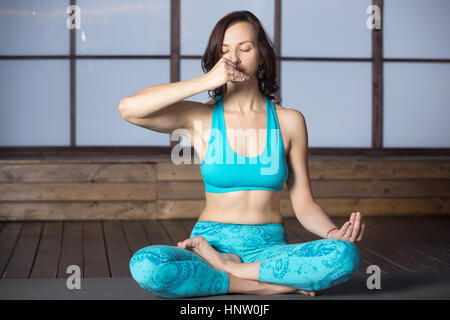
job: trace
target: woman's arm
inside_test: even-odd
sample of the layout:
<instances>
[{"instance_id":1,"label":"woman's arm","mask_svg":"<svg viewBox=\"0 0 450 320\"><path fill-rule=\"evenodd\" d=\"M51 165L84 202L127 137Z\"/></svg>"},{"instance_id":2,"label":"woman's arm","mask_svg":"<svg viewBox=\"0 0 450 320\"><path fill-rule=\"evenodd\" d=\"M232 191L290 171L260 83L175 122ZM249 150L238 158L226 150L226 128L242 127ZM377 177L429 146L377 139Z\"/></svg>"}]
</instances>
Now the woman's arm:
<instances>
[{"instance_id":1,"label":"woman's arm","mask_svg":"<svg viewBox=\"0 0 450 320\"><path fill-rule=\"evenodd\" d=\"M301 224L310 232L322 238L327 238L327 232L333 227L337 228L337 226L333 223L329 217L320 206L314 202L299 209L303 212L298 214L298 219Z\"/></svg>"},{"instance_id":2,"label":"woman's arm","mask_svg":"<svg viewBox=\"0 0 450 320\"><path fill-rule=\"evenodd\" d=\"M340 239L352 242L361 240L365 228L365 224L362 220L362 216L359 212L351 214L350 218L340 229L331 231L327 236L329 230L337 227L331 220L321 207L315 203L311 191L308 167L308 159L307 155L308 145L308 138L306 122L301 112L297 110L291 110L291 115L287 118L286 123L289 134L291 138L291 147L288 155L289 171L290 172L287 184L295 214L299 222L310 232L323 238Z\"/></svg>"},{"instance_id":3,"label":"woman's arm","mask_svg":"<svg viewBox=\"0 0 450 320\"><path fill-rule=\"evenodd\" d=\"M182 81L166 84L155 85L141 90L134 94L121 100L118 108L121 116L128 121L134 124L153 130L164 133L169 133L178 128L192 128L194 122L200 115L204 113L205 105L200 103L183 99L208 90L213 90L229 81L241 82L247 80L248 76L237 70L232 62L222 57L212 69L207 73L198 77Z\"/></svg>"},{"instance_id":4,"label":"woman's arm","mask_svg":"<svg viewBox=\"0 0 450 320\"><path fill-rule=\"evenodd\" d=\"M206 78L206 74L197 77L182 81L166 84L160 84L143 89L132 95L121 100L119 104L119 111L123 118L127 118L131 119L136 118L146 118L166 107L174 104L186 98L210 89Z\"/></svg>"},{"instance_id":5,"label":"woman's arm","mask_svg":"<svg viewBox=\"0 0 450 320\"><path fill-rule=\"evenodd\" d=\"M298 221L309 231L325 239L328 231L332 228L336 226L330 219L326 213L314 201L311 189L308 168L308 136L306 122L302 113L295 109L290 109L291 116L286 117L286 125L287 131L290 136L290 148L287 160L289 164L289 177L287 182L287 186L294 211Z\"/></svg>"}]
</instances>

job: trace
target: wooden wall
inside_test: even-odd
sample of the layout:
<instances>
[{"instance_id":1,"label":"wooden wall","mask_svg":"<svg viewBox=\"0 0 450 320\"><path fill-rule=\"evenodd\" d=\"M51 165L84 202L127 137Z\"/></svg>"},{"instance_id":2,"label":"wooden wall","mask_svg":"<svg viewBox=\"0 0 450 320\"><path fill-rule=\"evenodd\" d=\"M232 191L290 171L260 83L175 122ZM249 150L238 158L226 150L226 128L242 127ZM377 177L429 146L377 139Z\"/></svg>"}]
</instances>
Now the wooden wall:
<instances>
[{"instance_id":1,"label":"wooden wall","mask_svg":"<svg viewBox=\"0 0 450 320\"><path fill-rule=\"evenodd\" d=\"M0 159L0 220L107 220L122 219L127 220L189 218L197 218L205 205L204 188L198 164L175 165L165 156L82 157L76 158L48 157L36 159ZM315 200L331 217L348 217L352 211L359 211L368 216L450 215L450 157L378 158L309 156L309 168L312 187ZM281 209L283 216L294 216L286 185L282 194Z\"/></svg>"}]
</instances>

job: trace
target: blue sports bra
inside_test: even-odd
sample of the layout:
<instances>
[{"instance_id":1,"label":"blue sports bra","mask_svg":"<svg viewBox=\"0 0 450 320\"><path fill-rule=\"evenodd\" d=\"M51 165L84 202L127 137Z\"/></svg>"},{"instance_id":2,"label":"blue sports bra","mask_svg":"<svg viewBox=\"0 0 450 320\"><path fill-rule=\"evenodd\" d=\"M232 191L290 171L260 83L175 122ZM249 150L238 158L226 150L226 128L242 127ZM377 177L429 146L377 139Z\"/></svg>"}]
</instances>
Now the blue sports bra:
<instances>
[{"instance_id":1,"label":"blue sports bra","mask_svg":"<svg viewBox=\"0 0 450 320\"><path fill-rule=\"evenodd\" d=\"M272 101L265 96L266 108L266 142L264 151L259 155L255 157L246 157L234 152L230 145L226 132L224 116L223 100L220 96L216 98L212 113L212 119L210 136L206 152L204 159L200 165L201 174L205 184L205 191L213 193L222 193L243 190L258 190L281 191L287 179L289 171L285 156L285 152L282 138L274 105Z\"/></svg>"}]
</instances>

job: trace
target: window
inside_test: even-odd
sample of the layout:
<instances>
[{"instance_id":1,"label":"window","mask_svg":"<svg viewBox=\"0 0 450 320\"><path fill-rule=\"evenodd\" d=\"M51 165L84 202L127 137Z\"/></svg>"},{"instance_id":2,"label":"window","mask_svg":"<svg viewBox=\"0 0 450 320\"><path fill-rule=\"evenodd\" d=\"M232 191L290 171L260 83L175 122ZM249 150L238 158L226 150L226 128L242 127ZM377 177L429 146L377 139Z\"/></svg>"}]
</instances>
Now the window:
<instances>
[{"instance_id":1,"label":"window","mask_svg":"<svg viewBox=\"0 0 450 320\"><path fill-rule=\"evenodd\" d=\"M391 154L422 154L448 154L450 149L450 128L445 121L450 115L450 44L447 40L450 21L446 16L450 9L450 2L446 0L317 0L236 0L212 2L208 0L36 0L0 1L0 155L43 154L64 151L69 154L98 153L155 153L170 154L170 149L177 141L170 141L170 135L151 131L131 124L121 118L117 108L121 99L149 86L183 80L202 75L201 59L214 24L222 17L233 10L249 10L258 17L274 44L278 63L281 105L288 108L296 108L304 114L308 125L310 154L357 154L362 155ZM368 8L374 4L381 8L381 29L368 29L367 24L370 14ZM185 99L201 102L210 101L207 91ZM72 29L66 24L78 15L80 19L80 29ZM70 4L75 4L80 12L72 10ZM182 144L190 144L181 137Z\"/></svg>"}]
</instances>

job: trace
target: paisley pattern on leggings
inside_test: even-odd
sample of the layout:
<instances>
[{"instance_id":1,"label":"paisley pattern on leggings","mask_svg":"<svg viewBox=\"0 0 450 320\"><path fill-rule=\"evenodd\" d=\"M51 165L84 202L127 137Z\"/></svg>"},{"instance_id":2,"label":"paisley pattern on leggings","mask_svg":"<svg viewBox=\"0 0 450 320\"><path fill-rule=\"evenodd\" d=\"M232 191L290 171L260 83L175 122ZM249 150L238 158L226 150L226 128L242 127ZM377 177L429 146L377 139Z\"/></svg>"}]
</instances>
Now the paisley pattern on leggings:
<instances>
[{"instance_id":1,"label":"paisley pattern on leggings","mask_svg":"<svg viewBox=\"0 0 450 320\"><path fill-rule=\"evenodd\" d=\"M180 298L198 296L208 296L212 294L225 294L228 290L228 276L226 272L215 269L208 263L190 250L183 249L176 246L160 245L153 245L141 249L134 254L131 259L129 265L132 276L138 283L143 288L159 296L166 298Z\"/></svg>"},{"instance_id":2,"label":"paisley pattern on leggings","mask_svg":"<svg viewBox=\"0 0 450 320\"><path fill-rule=\"evenodd\" d=\"M224 223L205 221L198 221L192 231L190 237L201 235L217 250L223 253L233 253L239 255L244 263L250 262L254 262L257 255L267 249L277 245L284 245L289 243L287 237L283 224L269 224L251 225Z\"/></svg>"},{"instance_id":3,"label":"paisley pattern on leggings","mask_svg":"<svg viewBox=\"0 0 450 320\"><path fill-rule=\"evenodd\" d=\"M348 241L331 239L325 239L289 245L285 229L283 224L269 224L251 225L223 223L208 221L198 221L192 231L190 237L201 235L218 251L222 253L234 253L241 257L244 263L260 261L259 281L282 284L305 290L322 290L344 282L350 279L357 270L361 261L360 253L355 244ZM143 248L135 253L130 261L131 274L141 287L159 296L166 298L184 298L227 294L229 287L229 275L225 272L214 268L202 258L190 250L180 248L176 246L160 245L154 245Z\"/></svg>"},{"instance_id":4,"label":"paisley pattern on leggings","mask_svg":"<svg viewBox=\"0 0 450 320\"><path fill-rule=\"evenodd\" d=\"M282 247L277 247L268 254L257 256L262 261L259 276L260 281L280 283L301 289L308 290L322 290L343 282L348 281L357 270L361 261L360 253L356 245L348 241L329 239L322 239L305 243L293 244Z\"/></svg>"}]
</instances>

